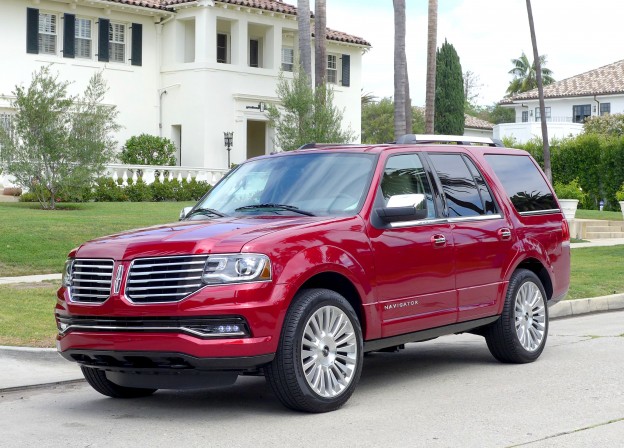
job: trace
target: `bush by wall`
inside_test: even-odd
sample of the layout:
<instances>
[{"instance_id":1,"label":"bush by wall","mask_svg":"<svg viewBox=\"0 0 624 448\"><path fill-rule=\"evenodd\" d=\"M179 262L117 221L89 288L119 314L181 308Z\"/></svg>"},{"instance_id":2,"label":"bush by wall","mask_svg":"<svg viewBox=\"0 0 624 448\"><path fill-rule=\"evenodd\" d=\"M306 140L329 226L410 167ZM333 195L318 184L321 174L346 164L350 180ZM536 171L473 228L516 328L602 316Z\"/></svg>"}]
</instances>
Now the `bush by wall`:
<instances>
[{"instance_id":1,"label":"bush by wall","mask_svg":"<svg viewBox=\"0 0 624 448\"><path fill-rule=\"evenodd\" d=\"M185 180L179 181L176 178L170 181L165 179L162 183L158 180L151 184L146 184L140 178L135 184L128 178L128 185L124 187L120 180L116 183L112 178L99 178L94 189L94 200L100 202L119 202L126 201L139 202L184 201L199 200L211 187L209 183L205 181L199 181L192 179L189 183Z\"/></svg>"}]
</instances>

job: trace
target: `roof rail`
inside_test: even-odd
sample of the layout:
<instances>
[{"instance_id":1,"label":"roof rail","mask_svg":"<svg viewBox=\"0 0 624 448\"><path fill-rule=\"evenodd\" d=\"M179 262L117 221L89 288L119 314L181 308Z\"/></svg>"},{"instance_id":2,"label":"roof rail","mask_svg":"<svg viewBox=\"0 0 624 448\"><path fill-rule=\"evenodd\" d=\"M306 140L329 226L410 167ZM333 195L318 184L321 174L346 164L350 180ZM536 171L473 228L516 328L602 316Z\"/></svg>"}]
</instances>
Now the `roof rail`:
<instances>
[{"instance_id":1,"label":"roof rail","mask_svg":"<svg viewBox=\"0 0 624 448\"><path fill-rule=\"evenodd\" d=\"M425 143L448 144L477 145L499 147L504 147L503 143L499 140L485 137L469 136L438 135L420 134L407 134L398 138L396 142L398 144L421 144Z\"/></svg>"}]
</instances>

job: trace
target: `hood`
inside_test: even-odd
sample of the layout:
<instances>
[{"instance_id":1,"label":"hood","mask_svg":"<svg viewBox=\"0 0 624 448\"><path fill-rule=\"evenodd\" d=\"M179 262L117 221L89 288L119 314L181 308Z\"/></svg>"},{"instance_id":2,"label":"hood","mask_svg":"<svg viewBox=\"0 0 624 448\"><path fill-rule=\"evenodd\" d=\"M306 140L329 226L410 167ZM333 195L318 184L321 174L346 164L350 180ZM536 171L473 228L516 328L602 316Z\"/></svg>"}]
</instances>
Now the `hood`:
<instances>
[{"instance_id":1,"label":"hood","mask_svg":"<svg viewBox=\"0 0 624 448\"><path fill-rule=\"evenodd\" d=\"M270 233L327 220L332 218L325 217L258 216L254 217L232 217L209 220L178 222L125 232L92 240L79 247L75 256L81 258L111 258L117 260L128 260L138 257L149 257L173 255L213 253L233 253L240 252L243 246L254 239Z\"/></svg>"}]
</instances>

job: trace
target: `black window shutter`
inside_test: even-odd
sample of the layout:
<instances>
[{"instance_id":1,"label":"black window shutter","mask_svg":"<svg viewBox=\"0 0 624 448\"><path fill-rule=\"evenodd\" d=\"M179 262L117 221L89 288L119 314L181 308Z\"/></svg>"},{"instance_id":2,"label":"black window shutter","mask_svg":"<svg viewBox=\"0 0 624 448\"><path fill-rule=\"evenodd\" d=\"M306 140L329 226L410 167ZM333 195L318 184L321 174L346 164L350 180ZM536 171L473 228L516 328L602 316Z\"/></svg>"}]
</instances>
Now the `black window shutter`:
<instances>
[{"instance_id":1,"label":"black window shutter","mask_svg":"<svg viewBox=\"0 0 624 448\"><path fill-rule=\"evenodd\" d=\"M39 10L34 8L27 8L27 34L26 39L27 49L27 53L34 54L38 54L39 50L38 39L39 15Z\"/></svg>"},{"instance_id":2,"label":"black window shutter","mask_svg":"<svg viewBox=\"0 0 624 448\"><path fill-rule=\"evenodd\" d=\"M135 66L142 66L142 24L134 23L132 25L132 36L131 53L132 51L131 60L131 64Z\"/></svg>"},{"instance_id":3,"label":"black window shutter","mask_svg":"<svg viewBox=\"0 0 624 448\"><path fill-rule=\"evenodd\" d=\"M98 61L105 62L109 62L109 32L110 20L101 18L98 21L99 25L98 34Z\"/></svg>"},{"instance_id":4,"label":"black window shutter","mask_svg":"<svg viewBox=\"0 0 624 448\"><path fill-rule=\"evenodd\" d=\"M344 54L342 56L342 85L345 86L350 86L350 55Z\"/></svg>"},{"instance_id":5,"label":"black window shutter","mask_svg":"<svg viewBox=\"0 0 624 448\"><path fill-rule=\"evenodd\" d=\"M250 66L253 67L259 67L259 41L254 39L253 39L251 40L250 41Z\"/></svg>"},{"instance_id":6,"label":"black window shutter","mask_svg":"<svg viewBox=\"0 0 624 448\"><path fill-rule=\"evenodd\" d=\"M75 58L75 15L66 13L64 16L64 26L63 49L63 57L68 58Z\"/></svg>"}]
</instances>

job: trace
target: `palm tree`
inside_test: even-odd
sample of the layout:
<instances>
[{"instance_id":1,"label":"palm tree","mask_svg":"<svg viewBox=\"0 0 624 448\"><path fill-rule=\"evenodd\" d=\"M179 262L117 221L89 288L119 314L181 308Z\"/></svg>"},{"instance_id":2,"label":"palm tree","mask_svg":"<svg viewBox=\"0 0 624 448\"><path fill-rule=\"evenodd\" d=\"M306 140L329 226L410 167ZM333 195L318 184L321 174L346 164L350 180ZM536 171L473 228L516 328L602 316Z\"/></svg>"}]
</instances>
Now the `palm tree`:
<instances>
[{"instance_id":1,"label":"palm tree","mask_svg":"<svg viewBox=\"0 0 624 448\"><path fill-rule=\"evenodd\" d=\"M311 69L311 43L310 20L310 9L309 0L297 0L297 9L298 29L299 53L300 63L304 73L308 76L308 83L310 83L312 74Z\"/></svg>"},{"instance_id":2,"label":"palm tree","mask_svg":"<svg viewBox=\"0 0 624 448\"><path fill-rule=\"evenodd\" d=\"M394 46L394 135L396 140L401 136L406 134L406 95L407 75L405 45L406 24L405 17L405 0L393 0L394 14L394 33L395 37Z\"/></svg>"},{"instance_id":3,"label":"palm tree","mask_svg":"<svg viewBox=\"0 0 624 448\"><path fill-rule=\"evenodd\" d=\"M425 132L429 134L434 134L435 101L436 60L437 36L437 20L438 0L429 0L428 9L428 34L427 57L426 99L425 112Z\"/></svg>"},{"instance_id":4,"label":"palm tree","mask_svg":"<svg viewBox=\"0 0 624 448\"><path fill-rule=\"evenodd\" d=\"M316 0L315 3L315 85L317 86L325 84L327 63L326 44L326 0Z\"/></svg>"},{"instance_id":5,"label":"palm tree","mask_svg":"<svg viewBox=\"0 0 624 448\"><path fill-rule=\"evenodd\" d=\"M543 85L547 85L556 81L552 76L553 72L549 69L545 67L546 61L546 55L542 55L535 59L533 64L530 63L524 51L520 58L511 60L513 67L508 73L514 76L506 92L511 95L517 93L525 92L537 88L537 76L538 72L537 65L541 65L541 73Z\"/></svg>"},{"instance_id":6,"label":"palm tree","mask_svg":"<svg viewBox=\"0 0 624 448\"><path fill-rule=\"evenodd\" d=\"M543 147L544 165L544 172L548 179L552 184L552 176L549 145L545 110L543 86L543 79L544 69L541 65L541 58L538 51L536 40L536 36L530 0L526 0L527 10L532 43L537 87L538 91L540 112Z\"/></svg>"}]
</instances>

